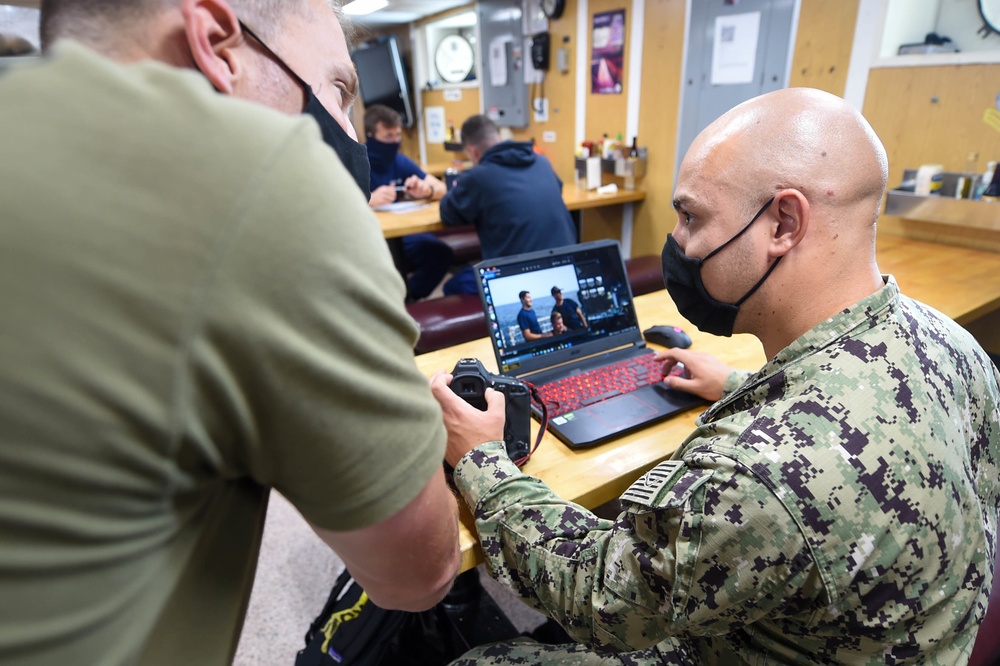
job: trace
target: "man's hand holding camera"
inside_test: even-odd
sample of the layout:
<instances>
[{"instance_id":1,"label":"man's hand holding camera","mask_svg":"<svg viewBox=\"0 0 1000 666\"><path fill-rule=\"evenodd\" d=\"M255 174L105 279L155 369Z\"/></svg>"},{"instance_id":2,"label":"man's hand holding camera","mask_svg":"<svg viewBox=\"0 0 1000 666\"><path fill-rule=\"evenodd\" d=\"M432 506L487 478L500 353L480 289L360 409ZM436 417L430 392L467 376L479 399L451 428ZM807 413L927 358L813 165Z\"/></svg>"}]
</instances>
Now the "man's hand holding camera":
<instances>
[{"instance_id":1,"label":"man's hand holding camera","mask_svg":"<svg viewBox=\"0 0 1000 666\"><path fill-rule=\"evenodd\" d=\"M444 371L440 371L431 378L431 391L441 406L448 435L445 460L451 467L455 467L463 456L476 447L486 442L503 440L506 409L506 399L502 393L491 388L486 389L484 395L487 407L486 411L481 411L454 393L450 387L452 374Z\"/></svg>"}]
</instances>

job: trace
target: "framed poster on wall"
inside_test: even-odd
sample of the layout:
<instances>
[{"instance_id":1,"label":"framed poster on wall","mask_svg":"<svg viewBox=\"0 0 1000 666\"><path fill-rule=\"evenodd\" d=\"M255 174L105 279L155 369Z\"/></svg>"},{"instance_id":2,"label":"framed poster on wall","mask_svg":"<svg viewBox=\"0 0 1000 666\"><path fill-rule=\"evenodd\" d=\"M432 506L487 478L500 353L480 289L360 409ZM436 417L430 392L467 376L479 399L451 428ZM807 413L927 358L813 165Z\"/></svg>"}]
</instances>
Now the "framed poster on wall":
<instances>
[{"instance_id":1,"label":"framed poster on wall","mask_svg":"<svg viewBox=\"0 0 1000 666\"><path fill-rule=\"evenodd\" d=\"M591 55L591 72L592 94L618 94L622 93L623 69L623 60L625 37L625 9L595 14L593 20Z\"/></svg>"}]
</instances>

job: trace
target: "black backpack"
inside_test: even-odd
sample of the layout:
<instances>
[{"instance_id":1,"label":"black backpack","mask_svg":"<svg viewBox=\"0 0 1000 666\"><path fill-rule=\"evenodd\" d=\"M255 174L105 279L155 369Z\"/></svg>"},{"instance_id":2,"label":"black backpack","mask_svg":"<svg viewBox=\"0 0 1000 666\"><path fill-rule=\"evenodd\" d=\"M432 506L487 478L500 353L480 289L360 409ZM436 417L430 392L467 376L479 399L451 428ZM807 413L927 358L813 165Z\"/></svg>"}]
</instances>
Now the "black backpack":
<instances>
[{"instance_id":1,"label":"black backpack","mask_svg":"<svg viewBox=\"0 0 1000 666\"><path fill-rule=\"evenodd\" d=\"M345 569L334 584L326 604L305 635L306 647L297 654L295 666L431 666L447 664L470 648L453 629L451 620L441 606L419 613L383 609L371 602L362 588Z\"/></svg>"}]
</instances>

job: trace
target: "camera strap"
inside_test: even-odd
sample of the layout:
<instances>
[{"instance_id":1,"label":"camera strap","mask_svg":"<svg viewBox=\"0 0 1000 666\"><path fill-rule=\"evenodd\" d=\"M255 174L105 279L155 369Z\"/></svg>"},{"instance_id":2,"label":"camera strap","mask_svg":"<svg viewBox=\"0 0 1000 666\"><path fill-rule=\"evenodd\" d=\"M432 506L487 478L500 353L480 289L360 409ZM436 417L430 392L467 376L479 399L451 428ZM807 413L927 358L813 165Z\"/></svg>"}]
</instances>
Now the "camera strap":
<instances>
[{"instance_id":1,"label":"camera strap","mask_svg":"<svg viewBox=\"0 0 1000 666\"><path fill-rule=\"evenodd\" d=\"M547 407L533 383L523 382L530 392L531 400L538 405L541 412L540 425L534 444L526 456L513 461L516 466L521 467L529 461L532 455L537 449L547 429L548 419Z\"/></svg>"}]
</instances>

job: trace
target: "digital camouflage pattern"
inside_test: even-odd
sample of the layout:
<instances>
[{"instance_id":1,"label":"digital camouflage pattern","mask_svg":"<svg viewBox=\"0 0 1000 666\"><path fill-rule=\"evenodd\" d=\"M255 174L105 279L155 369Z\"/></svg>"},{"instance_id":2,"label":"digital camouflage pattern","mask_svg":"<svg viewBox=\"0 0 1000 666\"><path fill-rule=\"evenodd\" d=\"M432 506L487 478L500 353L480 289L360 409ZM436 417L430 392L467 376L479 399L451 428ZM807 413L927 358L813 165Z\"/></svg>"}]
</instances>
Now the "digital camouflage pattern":
<instances>
[{"instance_id":1,"label":"digital camouflage pattern","mask_svg":"<svg viewBox=\"0 0 1000 666\"><path fill-rule=\"evenodd\" d=\"M887 276L884 289L810 330L755 373L730 377L726 395L698 418L697 428L670 459L646 474L621 497L624 512L612 523L556 496L538 479L524 475L506 459L501 442L480 446L460 461L454 478L473 511L490 572L540 611L556 619L574 639L593 648L598 655L557 654L551 646L492 646L466 656L479 664L749 663L960 664L967 661L992 581L1000 486L1000 374L968 332L933 309L900 295L894 280ZM597 656L651 648L655 650L605 659Z\"/></svg>"}]
</instances>

